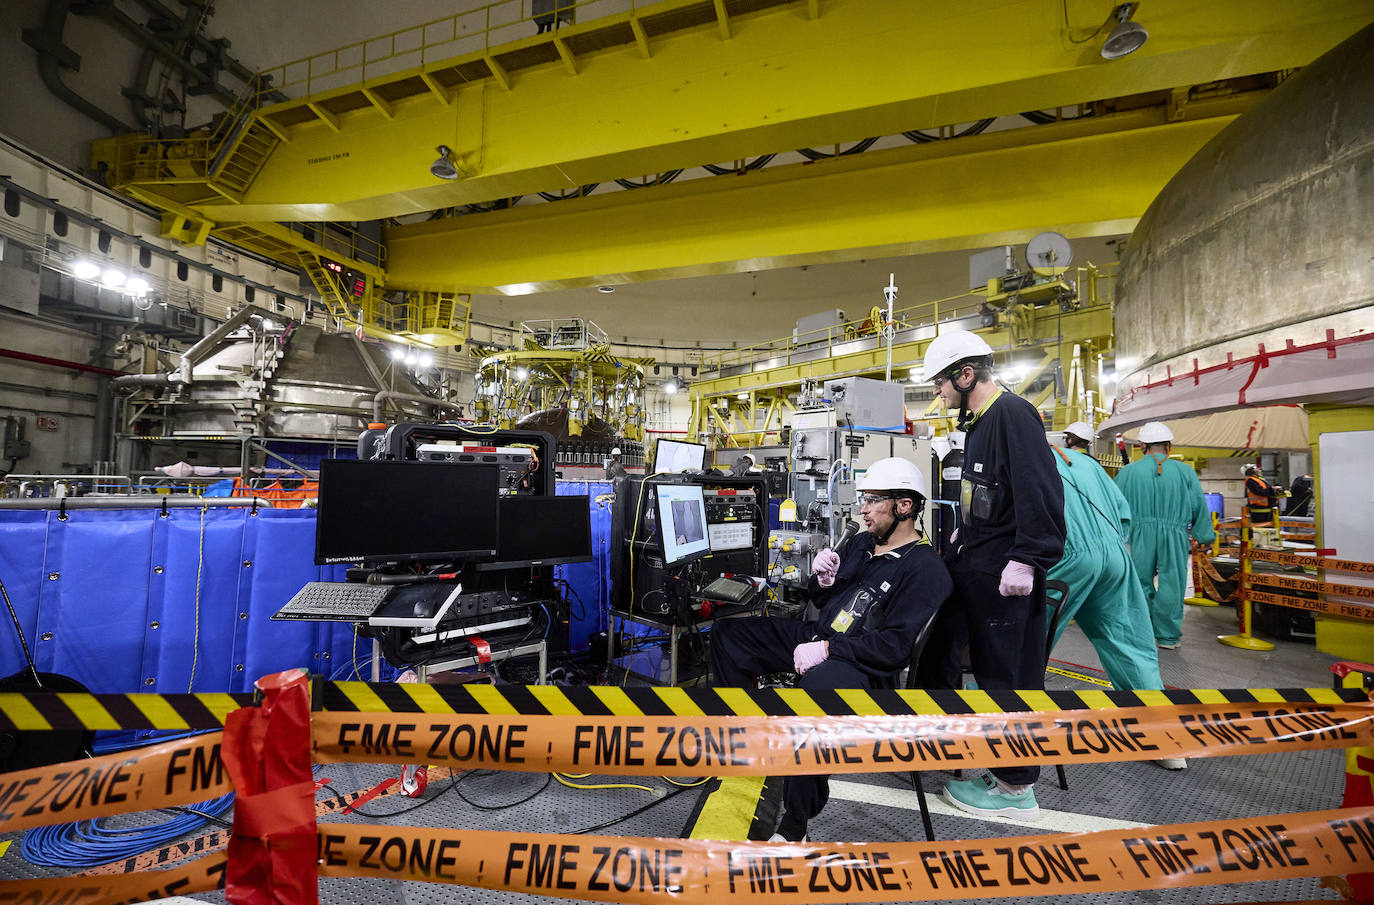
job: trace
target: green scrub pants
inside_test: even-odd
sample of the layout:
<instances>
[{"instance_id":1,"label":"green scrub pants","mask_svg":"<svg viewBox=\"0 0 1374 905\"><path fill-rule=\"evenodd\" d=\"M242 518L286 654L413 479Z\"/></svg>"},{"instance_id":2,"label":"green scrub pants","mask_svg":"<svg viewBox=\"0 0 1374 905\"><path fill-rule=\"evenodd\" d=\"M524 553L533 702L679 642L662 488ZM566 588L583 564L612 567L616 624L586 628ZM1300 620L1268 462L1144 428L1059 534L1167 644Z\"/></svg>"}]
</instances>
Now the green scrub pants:
<instances>
[{"instance_id":1,"label":"green scrub pants","mask_svg":"<svg viewBox=\"0 0 1374 905\"><path fill-rule=\"evenodd\" d=\"M1162 689L1150 609L1142 592L1142 586L1124 546L1117 544L1109 547L1096 545L1082 551L1066 545L1063 558L1049 572L1048 579L1064 581L1070 590L1061 608L1054 638L1056 644L1070 620L1076 619L1097 652L1109 679L1117 689Z\"/></svg>"}]
</instances>

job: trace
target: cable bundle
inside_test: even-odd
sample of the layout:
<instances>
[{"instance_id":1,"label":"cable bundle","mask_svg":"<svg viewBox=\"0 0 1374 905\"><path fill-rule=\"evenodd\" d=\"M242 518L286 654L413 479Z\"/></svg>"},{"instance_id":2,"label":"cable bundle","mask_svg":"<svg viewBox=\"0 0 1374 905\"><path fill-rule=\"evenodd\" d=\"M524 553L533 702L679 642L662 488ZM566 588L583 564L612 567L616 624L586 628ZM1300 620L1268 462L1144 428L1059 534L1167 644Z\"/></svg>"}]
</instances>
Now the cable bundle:
<instances>
[{"instance_id":1,"label":"cable bundle","mask_svg":"<svg viewBox=\"0 0 1374 905\"><path fill-rule=\"evenodd\" d=\"M231 794L188 808L168 808L182 812L167 821L145 827L117 829L102 825L102 818L30 829L24 836L21 847L21 856L31 864L76 869L84 869L137 856L198 829L227 810L235 797Z\"/></svg>"}]
</instances>

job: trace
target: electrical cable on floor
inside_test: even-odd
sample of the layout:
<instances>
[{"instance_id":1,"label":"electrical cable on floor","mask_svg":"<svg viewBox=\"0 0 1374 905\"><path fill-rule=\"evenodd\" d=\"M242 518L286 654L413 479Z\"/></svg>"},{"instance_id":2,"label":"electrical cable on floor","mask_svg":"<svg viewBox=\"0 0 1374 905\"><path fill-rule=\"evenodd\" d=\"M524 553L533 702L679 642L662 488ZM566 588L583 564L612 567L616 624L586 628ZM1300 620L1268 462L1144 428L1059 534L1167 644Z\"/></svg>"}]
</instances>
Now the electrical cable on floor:
<instances>
[{"instance_id":1,"label":"electrical cable on floor","mask_svg":"<svg viewBox=\"0 0 1374 905\"><path fill-rule=\"evenodd\" d=\"M689 790L684 787L669 792L661 798L655 800L622 816L600 824L570 831L574 834L582 834L595 832L610 827L639 815Z\"/></svg>"},{"instance_id":2,"label":"electrical cable on floor","mask_svg":"<svg viewBox=\"0 0 1374 905\"><path fill-rule=\"evenodd\" d=\"M684 782L680 782L668 776L661 777L667 782L682 789L697 787L710 782L713 777L703 777L693 782L688 783Z\"/></svg>"},{"instance_id":3,"label":"electrical cable on floor","mask_svg":"<svg viewBox=\"0 0 1374 905\"><path fill-rule=\"evenodd\" d=\"M552 774L546 774L544 783L536 790L524 798L512 802L495 805L486 805L473 801L463 794L462 790L457 788L459 780L454 780L453 787L459 797L467 804L479 810L488 811L496 811L511 808L529 802L542 793L551 783L553 779ZM491 775L498 771L470 771L460 776L460 780L464 780L475 774Z\"/></svg>"},{"instance_id":4,"label":"electrical cable on floor","mask_svg":"<svg viewBox=\"0 0 1374 905\"><path fill-rule=\"evenodd\" d=\"M218 818L232 803L234 795L230 794L202 803L162 823L134 828L114 829L104 822L105 818L34 828L26 832L21 843L21 855L29 864L77 869L85 869L137 856L203 827L208 820Z\"/></svg>"},{"instance_id":5,"label":"electrical cable on floor","mask_svg":"<svg viewBox=\"0 0 1374 905\"><path fill-rule=\"evenodd\" d=\"M636 789L655 794L658 790L641 784L629 783L599 783L585 784L572 782L564 776L579 776L572 774L563 774L556 772L549 774L559 783L567 787L580 790ZM580 774L584 776L589 774Z\"/></svg>"},{"instance_id":6,"label":"electrical cable on floor","mask_svg":"<svg viewBox=\"0 0 1374 905\"><path fill-rule=\"evenodd\" d=\"M330 783L323 784L321 788L332 793L339 804L341 812L348 811L368 818L389 818L416 811L431 804L449 792L455 790L461 775L454 773L450 784L431 797L414 804L389 813L377 813L365 811L358 807L351 805L337 789Z\"/></svg>"}]
</instances>

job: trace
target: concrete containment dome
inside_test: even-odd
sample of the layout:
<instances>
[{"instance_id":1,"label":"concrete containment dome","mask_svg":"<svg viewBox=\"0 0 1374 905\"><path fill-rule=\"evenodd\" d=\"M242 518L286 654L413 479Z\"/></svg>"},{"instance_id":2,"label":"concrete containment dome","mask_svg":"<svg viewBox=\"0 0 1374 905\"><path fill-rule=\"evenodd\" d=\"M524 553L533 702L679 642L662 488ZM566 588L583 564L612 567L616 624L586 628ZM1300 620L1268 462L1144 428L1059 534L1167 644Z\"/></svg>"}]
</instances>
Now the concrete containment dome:
<instances>
[{"instance_id":1,"label":"concrete containment dome","mask_svg":"<svg viewBox=\"0 0 1374 905\"><path fill-rule=\"evenodd\" d=\"M1320 401L1374 402L1374 162L1374 29L1371 25L1296 74L1204 146L1163 189L1134 230L1122 261L1116 308L1118 399L1109 428L1247 404Z\"/></svg>"}]
</instances>

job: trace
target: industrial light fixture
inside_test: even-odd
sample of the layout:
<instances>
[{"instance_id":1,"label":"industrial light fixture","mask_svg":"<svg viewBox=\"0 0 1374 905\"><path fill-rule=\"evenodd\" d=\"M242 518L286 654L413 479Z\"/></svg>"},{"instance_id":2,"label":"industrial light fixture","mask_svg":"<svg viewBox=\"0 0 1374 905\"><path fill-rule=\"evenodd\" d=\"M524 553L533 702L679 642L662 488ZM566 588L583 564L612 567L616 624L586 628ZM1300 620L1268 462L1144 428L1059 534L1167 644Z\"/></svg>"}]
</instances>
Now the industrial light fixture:
<instances>
[{"instance_id":1,"label":"industrial light fixture","mask_svg":"<svg viewBox=\"0 0 1374 905\"><path fill-rule=\"evenodd\" d=\"M737 400L748 400L749 396L748 392L741 392L736 395Z\"/></svg>"},{"instance_id":2,"label":"industrial light fixture","mask_svg":"<svg viewBox=\"0 0 1374 905\"><path fill-rule=\"evenodd\" d=\"M527 368L519 367L514 370L514 375L517 380L522 381L526 380L529 375Z\"/></svg>"},{"instance_id":3,"label":"industrial light fixture","mask_svg":"<svg viewBox=\"0 0 1374 905\"><path fill-rule=\"evenodd\" d=\"M1146 41L1148 37L1147 30L1131 19L1138 5L1135 1L1117 5L1111 14L1117 23L1104 42L1100 54L1105 60L1114 60L1128 55L1139 49Z\"/></svg>"},{"instance_id":4,"label":"industrial light fixture","mask_svg":"<svg viewBox=\"0 0 1374 905\"><path fill-rule=\"evenodd\" d=\"M425 352L427 353L420 353L417 357L418 365L427 368L434 366L434 357L431 353Z\"/></svg>"},{"instance_id":5,"label":"industrial light fixture","mask_svg":"<svg viewBox=\"0 0 1374 905\"><path fill-rule=\"evenodd\" d=\"M105 268L100 275L100 282L105 286L112 289L122 286L125 281L126 275L123 271L116 268Z\"/></svg>"},{"instance_id":6,"label":"industrial light fixture","mask_svg":"<svg viewBox=\"0 0 1374 905\"><path fill-rule=\"evenodd\" d=\"M597 292L605 294L610 294L615 292L615 287L610 285L602 285L597 287Z\"/></svg>"},{"instance_id":7,"label":"industrial light fixture","mask_svg":"<svg viewBox=\"0 0 1374 905\"><path fill-rule=\"evenodd\" d=\"M678 383L674 380L669 380L664 385L664 392L669 395L677 394L678 389Z\"/></svg>"},{"instance_id":8,"label":"industrial light fixture","mask_svg":"<svg viewBox=\"0 0 1374 905\"><path fill-rule=\"evenodd\" d=\"M73 275L79 279L88 280L94 280L100 275L101 269L100 265L89 259L82 258L75 261L72 266Z\"/></svg>"},{"instance_id":9,"label":"industrial light fixture","mask_svg":"<svg viewBox=\"0 0 1374 905\"><path fill-rule=\"evenodd\" d=\"M132 276L125 284L124 291L130 295L141 296L146 295L151 289L150 285L144 277L136 276Z\"/></svg>"},{"instance_id":10,"label":"industrial light fixture","mask_svg":"<svg viewBox=\"0 0 1374 905\"><path fill-rule=\"evenodd\" d=\"M403 360L405 364L413 366L418 363L418 354L413 350L408 350L405 354Z\"/></svg>"},{"instance_id":11,"label":"industrial light fixture","mask_svg":"<svg viewBox=\"0 0 1374 905\"><path fill-rule=\"evenodd\" d=\"M441 179L452 180L459 178L460 173L450 158L452 151L448 146L442 144L436 147L439 156L430 167L431 174Z\"/></svg>"},{"instance_id":12,"label":"industrial light fixture","mask_svg":"<svg viewBox=\"0 0 1374 905\"><path fill-rule=\"evenodd\" d=\"M391 359L398 362L403 361L406 355L406 348L397 346L399 347L392 347L389 352Z\"/></svg>"}]
</instances>

